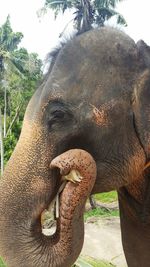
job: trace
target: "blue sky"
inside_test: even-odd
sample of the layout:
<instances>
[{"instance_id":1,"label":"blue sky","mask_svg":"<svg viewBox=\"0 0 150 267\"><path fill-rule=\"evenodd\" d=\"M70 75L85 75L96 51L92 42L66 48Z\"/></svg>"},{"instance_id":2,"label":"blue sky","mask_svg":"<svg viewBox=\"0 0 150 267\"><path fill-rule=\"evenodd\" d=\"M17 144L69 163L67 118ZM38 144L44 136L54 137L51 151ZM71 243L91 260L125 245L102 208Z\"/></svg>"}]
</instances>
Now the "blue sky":
<instances>
[{"instance_id":1,"label":"blue sky","mask_svg":"<svg viewBox=\"0 0 150 267\"><path fill-rule=\"evenodd\" d=\"M57 43L59 34L64 28L67 22L72 19L71 13L66 12L64 16L59 16L55 22L53 13L50 11L43 17L40 20L37 15L37 11L44 5L45 0L0 0L0 24L4 23L8 14L10 14L11 18L11 23L14 31L21 31L24 35L21 45L27 48L31 52L37 52L43 59L53 46L54 47ZM135 41L142 39L150 45L150 32L149 34L150 17L149 13L150 7L150 1L146 0L139 1L135 0L123 0L118 6L118 10L125 18L128 24L128 28L124 29Z\"/></svg>"}]
</instances>

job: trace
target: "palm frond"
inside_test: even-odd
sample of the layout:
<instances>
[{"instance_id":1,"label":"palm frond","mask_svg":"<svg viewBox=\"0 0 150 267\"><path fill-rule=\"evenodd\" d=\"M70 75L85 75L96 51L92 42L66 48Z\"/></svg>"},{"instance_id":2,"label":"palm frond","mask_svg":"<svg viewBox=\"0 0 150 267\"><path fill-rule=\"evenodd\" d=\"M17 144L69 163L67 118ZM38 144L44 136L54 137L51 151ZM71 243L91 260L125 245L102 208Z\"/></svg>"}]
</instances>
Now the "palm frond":
<instances>
[{"instance_id":1,"label":"palm frond","mask_svg":"<svg viewBox=\"0 0 150 267\"><path fill-rule=\"evenodd\" d=\"M121 14L117 14L117 23L126 27L127 25L127 23L123 16Z\"/></svg>"},{"instance_id":2,"label":"palm frond","mask_svg":"<svg viewBox=\"0 0 150 267\"><path fill-rule=\"evenodd\" d=\"M77 30L79 34L86 31L92 28L93 24L97 24L101 26L104 26L104 22L110 18L115 15L117 16L117 22L123 25L126 25L126 22L124 18L120 14L115 11L116 5L123 0L46 0L45 4L45 8L50 8L54 10L55 14L55 18L57 17L58 13L62 12L63 14L67 9L71 9L71 8L75 9L75 13L73 10L74 20L74 26Z\"/></svg>"}]
</instances>

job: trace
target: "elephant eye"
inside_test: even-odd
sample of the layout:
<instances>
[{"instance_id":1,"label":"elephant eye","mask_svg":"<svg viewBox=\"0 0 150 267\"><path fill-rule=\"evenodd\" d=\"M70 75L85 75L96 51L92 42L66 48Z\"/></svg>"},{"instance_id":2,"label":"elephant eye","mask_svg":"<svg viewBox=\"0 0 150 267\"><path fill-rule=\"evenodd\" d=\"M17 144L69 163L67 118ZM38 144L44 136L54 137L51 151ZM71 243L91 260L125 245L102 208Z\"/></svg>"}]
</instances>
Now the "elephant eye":
<instances>
[{"instance_id":1,"label":"elephant eye","mask_svg":"<svg viewBox=\"0 0 150 267\"><path fill-rule=\"evenodd\" d=\"M71 114L65 110L54 110L56 111L52 111L49 116L48 124L50 129L53 130L51 129L56 129L60 127L62 128L66 126L72 119L72 114Z\"/></svg>"},{"instance_id":2,"label":"elephant eye","mask_svg":"<svg viewBox=\"0 0 150 267\"><path fill-rule=\"evenodd\" d=\"M55 110L57 111L52 112L52 114L51 114L54 120L55 119L63 119L65 116L65 112L60 110Z\"/></svg>"}]
</instances>

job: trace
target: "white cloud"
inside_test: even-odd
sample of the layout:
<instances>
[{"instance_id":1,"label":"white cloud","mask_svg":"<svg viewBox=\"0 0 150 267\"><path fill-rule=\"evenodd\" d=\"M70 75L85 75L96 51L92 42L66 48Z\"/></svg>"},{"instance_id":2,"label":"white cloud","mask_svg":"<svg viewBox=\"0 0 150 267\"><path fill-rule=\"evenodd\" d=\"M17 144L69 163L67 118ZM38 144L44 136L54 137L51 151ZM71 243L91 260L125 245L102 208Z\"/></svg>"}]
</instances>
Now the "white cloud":
<instances>
[{"instance_id":1,"label":"white cloud","mask_svg":"<svg viewBox=\"0 0 150 267\"><path fill-rule=\"evenodd\" d=\"M150 45L150 36L149 32L150 18L150 2L147 0L138 1L136 0L125 0L118 5L118 11L123 15L127 22L128 26L125 30L135 41L139 41L137 40L142 39Z\"/></svg>"}]
</instances>

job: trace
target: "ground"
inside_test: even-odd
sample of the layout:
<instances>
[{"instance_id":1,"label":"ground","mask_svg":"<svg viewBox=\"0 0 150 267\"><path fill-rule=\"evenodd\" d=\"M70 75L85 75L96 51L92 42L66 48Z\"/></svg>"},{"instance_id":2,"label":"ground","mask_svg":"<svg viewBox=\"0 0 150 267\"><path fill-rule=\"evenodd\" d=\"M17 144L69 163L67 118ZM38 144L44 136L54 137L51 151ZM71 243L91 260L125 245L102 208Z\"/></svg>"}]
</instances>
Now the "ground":
<instances>
[{"instance_id":1,"label":"ground","mask_svg":"<svg viewBox=\"0 0 150 267\"><path fill-rule=\"evenodd\" d=\"M85 226L85 236L84 245L81 254L83 256L88 256L92 257L96 259L105 260L113 264L117 267L127 267L122 247L121 241L120 222L118 217L104 217L106 218L98 217L91 217L86 221ZM49 233L49 229L44 229L44 233L47 234ZM96 265L99 267L101 267L101 265Z\"/></svg>"},{"instance_id":2,"label":"ground","mask_svg":"<svg viewBox=\"0 0 150 267\"><path fill-rule=\"evenodd\" d=\"M120 223L120 222L118 217L101 218L96 217L98 218L90 218L85 224L85 239L83 248L81 254L83 255L87 255L93 257L97 259L104 259L118 267L125 267L127 266L124 255L121 242Z\"/></svg>"}]
</instances>

